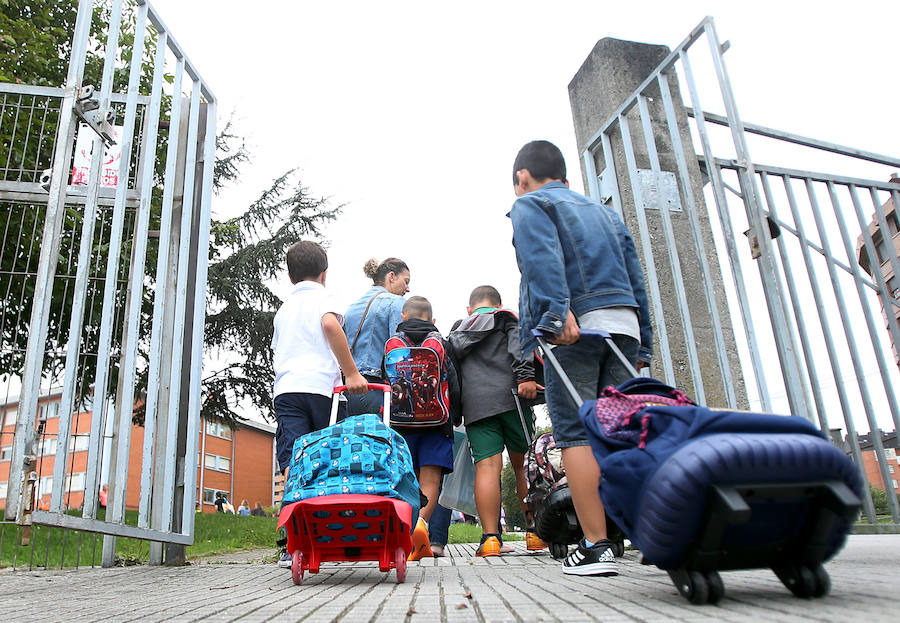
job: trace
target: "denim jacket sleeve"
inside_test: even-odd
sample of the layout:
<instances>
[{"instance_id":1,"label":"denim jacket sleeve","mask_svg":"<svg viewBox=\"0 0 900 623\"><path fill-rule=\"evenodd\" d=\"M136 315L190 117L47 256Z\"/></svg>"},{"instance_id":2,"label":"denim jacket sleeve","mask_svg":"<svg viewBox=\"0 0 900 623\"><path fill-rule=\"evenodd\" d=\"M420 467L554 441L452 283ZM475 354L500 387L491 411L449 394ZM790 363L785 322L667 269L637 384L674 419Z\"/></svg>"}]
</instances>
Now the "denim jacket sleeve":
<instances>
[{"instance_id":1,"label":"denim jacket sleeve","mask_svg":"<svg viewBox=\"0 0 900 623\"><path fill-rule=\"evenodd\" d=\"M513 226L513 241L516 251L522 280L527 284L529 314L536 328L554 334L561 333L569 310L570 300L561 245L555 223L541 207L538 199L526 194L518 199L510 213Z\"/></svg>"},{"instance_id":2,"label":"denim jacket sleeve","mask_svg":"<svg viewBox=\"0 0 900 623\"><path fill-rule=\"evenodd\" d=\"M653 351L653 338L649 307L642 267L631 235L624 223L618 220L618 226L620 242L633 294L638 307L638 314L641 346L639 351L638 358L649 363L652 359Z\"/></svg>"}]
</instances>

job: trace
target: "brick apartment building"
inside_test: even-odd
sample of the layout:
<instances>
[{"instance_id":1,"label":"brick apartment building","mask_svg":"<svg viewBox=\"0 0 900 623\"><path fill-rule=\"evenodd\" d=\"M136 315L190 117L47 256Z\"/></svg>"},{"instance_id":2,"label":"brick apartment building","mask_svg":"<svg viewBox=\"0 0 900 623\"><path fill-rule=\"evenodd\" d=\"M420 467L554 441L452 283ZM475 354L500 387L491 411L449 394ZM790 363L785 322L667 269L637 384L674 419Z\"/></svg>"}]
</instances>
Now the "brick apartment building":
<instances>
[{"instance_id":1,"label":"brick apartment building","mask_svg":"<svg viewBox=\"0 0 900 623\"><path fill-rule=\"evenodd\" d=\"M244 498L253 507L259 501L264 507L274 505L274 427L250 421L242 422L233 430L220 422L204 421L199 434L197 462L197 499L201 512L216 512L214 502L217 491L223 492L236 509ZM50 500L59 426L58 412L60 393L56 392L40 399L38 420L45 422L38 453L38 506L47 506ZM77 508L83 506L87 466L88 444L92 414L89 406L73 416L65 500L66 507ZM5 508L15 423L17 418L17 401L0 405L0 509ZM144 427L132 425L126 505L127 509L137 509L139 504L140 472Z\"/></svg>"},{"instance_id":2,"label":"brick apartment building","mask_svg":"<svg viewBox=\"0 0 900 623\"><path fill-rule=\"evenodd\" d=\"M874 276L877 269L883 277L891 297L900 298L900 277L894 274L890 258L900 256L900 219L898 219L897 207L890 198L881 207L889 231L884 232L880 226L877 218L873 217L872 221L869 225L869 232L872 237L878 261L873 262L865 247L862 234L858 238L856 247L859 264L868 274ZM900 365L900 353L898 349L899 345L894 343L893 336L889 333L896 362ZM900 308L893 306L890 311L900 322ZM893 174L890 183L900 183L900 176ZM882 303L882 314L887 325L887 312Z\"/></svg>"},{"instance_id":3,"label":"brick apartment building","mask_svg":"<svg viewBox=\"0 0 900 623\"><path fill-rule=\"evenodd\" d=\"M883 481L872 441L871 433L857 435L863 464L863 470L870 485L881 490L886 490ZM900 457L898 457L898 443L896 431L885 433L880 431L888 472L891 479L889 485L893 490L895 494L900 494ZM841 437L841 428L831 429L831 437L834 444L841 448L850 456L851 450L849 437Z\"/></svg>"},{"instance_id":4,"label":"brick apartment building","mask_svg":"<svg viewBox=\"0 0 900 623\"><path fill-rule=\"evenodd\" d=\"M867 481L873 486L881 490L885 490L877 460L869 434L859 435L860 447ZM900 494L900 461L897 454L898 447L896 431L882 434L882 439L888 471L891 478L890 484L895 494Z\"/></svg>"}]
</instances>

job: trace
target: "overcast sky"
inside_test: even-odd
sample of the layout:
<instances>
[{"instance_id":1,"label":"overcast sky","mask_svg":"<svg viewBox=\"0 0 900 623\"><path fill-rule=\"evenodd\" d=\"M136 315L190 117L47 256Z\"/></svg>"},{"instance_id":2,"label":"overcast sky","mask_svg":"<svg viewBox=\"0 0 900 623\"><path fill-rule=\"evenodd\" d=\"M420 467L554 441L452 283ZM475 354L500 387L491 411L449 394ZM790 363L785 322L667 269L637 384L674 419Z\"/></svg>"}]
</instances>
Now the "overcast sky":
<instances>
[{"instance_id":1,"label":"overcast sky","mask_svg":"<svg viewBox=\"0 0 900 623\"><path fill-rule=\"evenodd\" d=\"M714 16L720 38L731 42L726 61L742 118L747 121L884 154L896 154L900 145L897 114L900 91L896 63L896 4L868 1L836 4L815 2L540 2L239 2L231 0L151 0L218 98L221 121L233 114L237 132L247 137L253 157L240 184L225 191L212 206L219 219L238 214L283 171L296 167L310 191L347 205L339 221L327 229L330 263L328 287L341 304L350 304L369 287L361 267L369 257L399 256L411 266L411 291L432 300L439 328L446 332L454 320L464 315L470 289L485 283L496 285L508 307L517 308L518 276L507 213L514 198L511 182L512 161L520 145L534 138L547 138L562 147L574 188L581 190L581 178L566 86L598 39L609 37L676 46L705 15ZM289 285L285 274L278 288L283 296Z\"/></svg>"}]
</instances>

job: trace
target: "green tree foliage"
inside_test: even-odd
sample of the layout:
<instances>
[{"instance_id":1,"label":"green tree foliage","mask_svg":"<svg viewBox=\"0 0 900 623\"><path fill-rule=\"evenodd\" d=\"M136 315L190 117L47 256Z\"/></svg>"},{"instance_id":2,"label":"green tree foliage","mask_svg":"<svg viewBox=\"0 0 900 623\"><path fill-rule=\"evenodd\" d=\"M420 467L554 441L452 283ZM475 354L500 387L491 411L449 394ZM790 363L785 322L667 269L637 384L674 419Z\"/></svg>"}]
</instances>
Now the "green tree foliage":
<instances>
[{"instance_id":1,"label":"green tree foliage","mask_svg":"<svg viewBox=\"0 0 900 623\"><path fill-rule=\"evenodd\" d=\"M274 376L270 349L273 316L281 302L266 284L283 271L285 250L300 238L322 238L321 227L340 212L324 198L313 196L291 170L275 179L270 187L238 217L212 221L205 343L206 361L212 369L203 380L202 415L234 424L241 408L250 403L271 418L271 388ZM77 8L76 0L0 0L0 81L57 87L65 83ZM43 233L43 213L40 205L15 202L0 210L0 232L6 232L0 260L0 294L6 301L0 323L0 378L12 376L22 369L35 284L26 274L36 269ZM0 176L3 181L36 182L40 170L50 167L58 112L48 100L31 99L27 121L14 105L4 106L0 114L0 170L21 170L18 179ZM109 244L108 235L113 211L100 208L91 251L91 268L81 350L96 353ZM236 180L249 158L243 139L232 132L230 123L217 135L213 190L218 193ZM146 266L150 276L146 283L140 319L140 347L136 396L142 396L147 384L147 354L155 283L156 245L149 244ZM94 10L84 84L100 85L110 4L101 2ZM63 285L55 287L50 312L47 351L61 352L68 340L72 290ZM133 226L133 213L125 226L117 302L117 322L113 340L110 393L116 388L128 261L132 253L129 232ZM73 261L80 243L83 210L70 206L66 210L56 274L74 275ZM169 100L163 98L150 227L158 230ZM124 91L134 36L133 2L122 24L121 49L114 77L114 91ZM141 92L149 95L155 46L152 37L144 52ZM95 358L83 356L79 362L80 387L89 388L95 374ZM48 357L49 373L58 376L64 357ZM48 140L34 141L41 127ZM144 417L139 407L134 418L141 423Z\"/></svg>"},{"instance_id":2,"label":"green tree foliage","mask_svg":"<svg viewBox=\"0 0 900 623\"><path fill-rule=\"evenodd\" d=\"M884 514L889 512L887 493L883 489L870 485L870 490L872 497L875 510L877 514Z\"/></svg>"}]
</instances>

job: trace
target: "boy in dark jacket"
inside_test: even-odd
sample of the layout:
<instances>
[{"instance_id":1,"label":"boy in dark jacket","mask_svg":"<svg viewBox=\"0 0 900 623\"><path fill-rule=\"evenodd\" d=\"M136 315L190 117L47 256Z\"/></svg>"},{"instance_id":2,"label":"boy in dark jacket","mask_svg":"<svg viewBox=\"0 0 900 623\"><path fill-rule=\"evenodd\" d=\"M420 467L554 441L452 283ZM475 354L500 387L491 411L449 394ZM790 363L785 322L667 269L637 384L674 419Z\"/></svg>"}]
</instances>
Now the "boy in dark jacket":
<instances>
[{"instance_id":1,"label":"boy in dark jacket","mask_svg":"<svg viewBox=\"0 0 900 623\"><path fill-rule=\"evenodd\" d=\"M454 327L449 336L452 351L458 365L462 383L461 394L462 412L476 467L475 500L484 533L476 556L499 556L502 540L499 532L500 508L500 480L503 463L502 452L506 447L515 473L517 494L528 522L531 518L530 510L523 500L527 493L527 483L524 471L524 455L527 450L527 441L511 390L515 389L520 397L534 399L537 392L532 354L523 357L519 348L518 321L514 313L503 309L499 292L493 286L480 286L471 293L467 310L469 316ZM540 550L546 545L530 530L526 535L528 550ZM529 433L533 435L533 422L530 409L525 410L525 420Z\"/></svg>"},{"instance_id":2,"label":"boy in dark jacket","mask_svg":"<svg viewBox=\"0 0 900 623\"><path fill-rule=\"evenodd\" d=\"M421 508L418 520L412 536L413 548L408 560L418 560L423 557L433 557L430 545L427 524L437 503L442 476L453 471L453 421L459 394L459 386L457 376L450 359L446 354L447 346L433 322L432 307L428 300L420 296L412 296L404 303L397 335L389 340L386 349L390 348L396 337L406 338L400 343L407 342L419 347L427 338L438 338L444 352L438 353L448 374L450 418L441 425L407 427L396 425L391 426L404 437L410 450L416 475L422 492L427 498L427 503ZM412 408L414 400L410 392L408 399Z\"/></svg>"}]
</instances>

